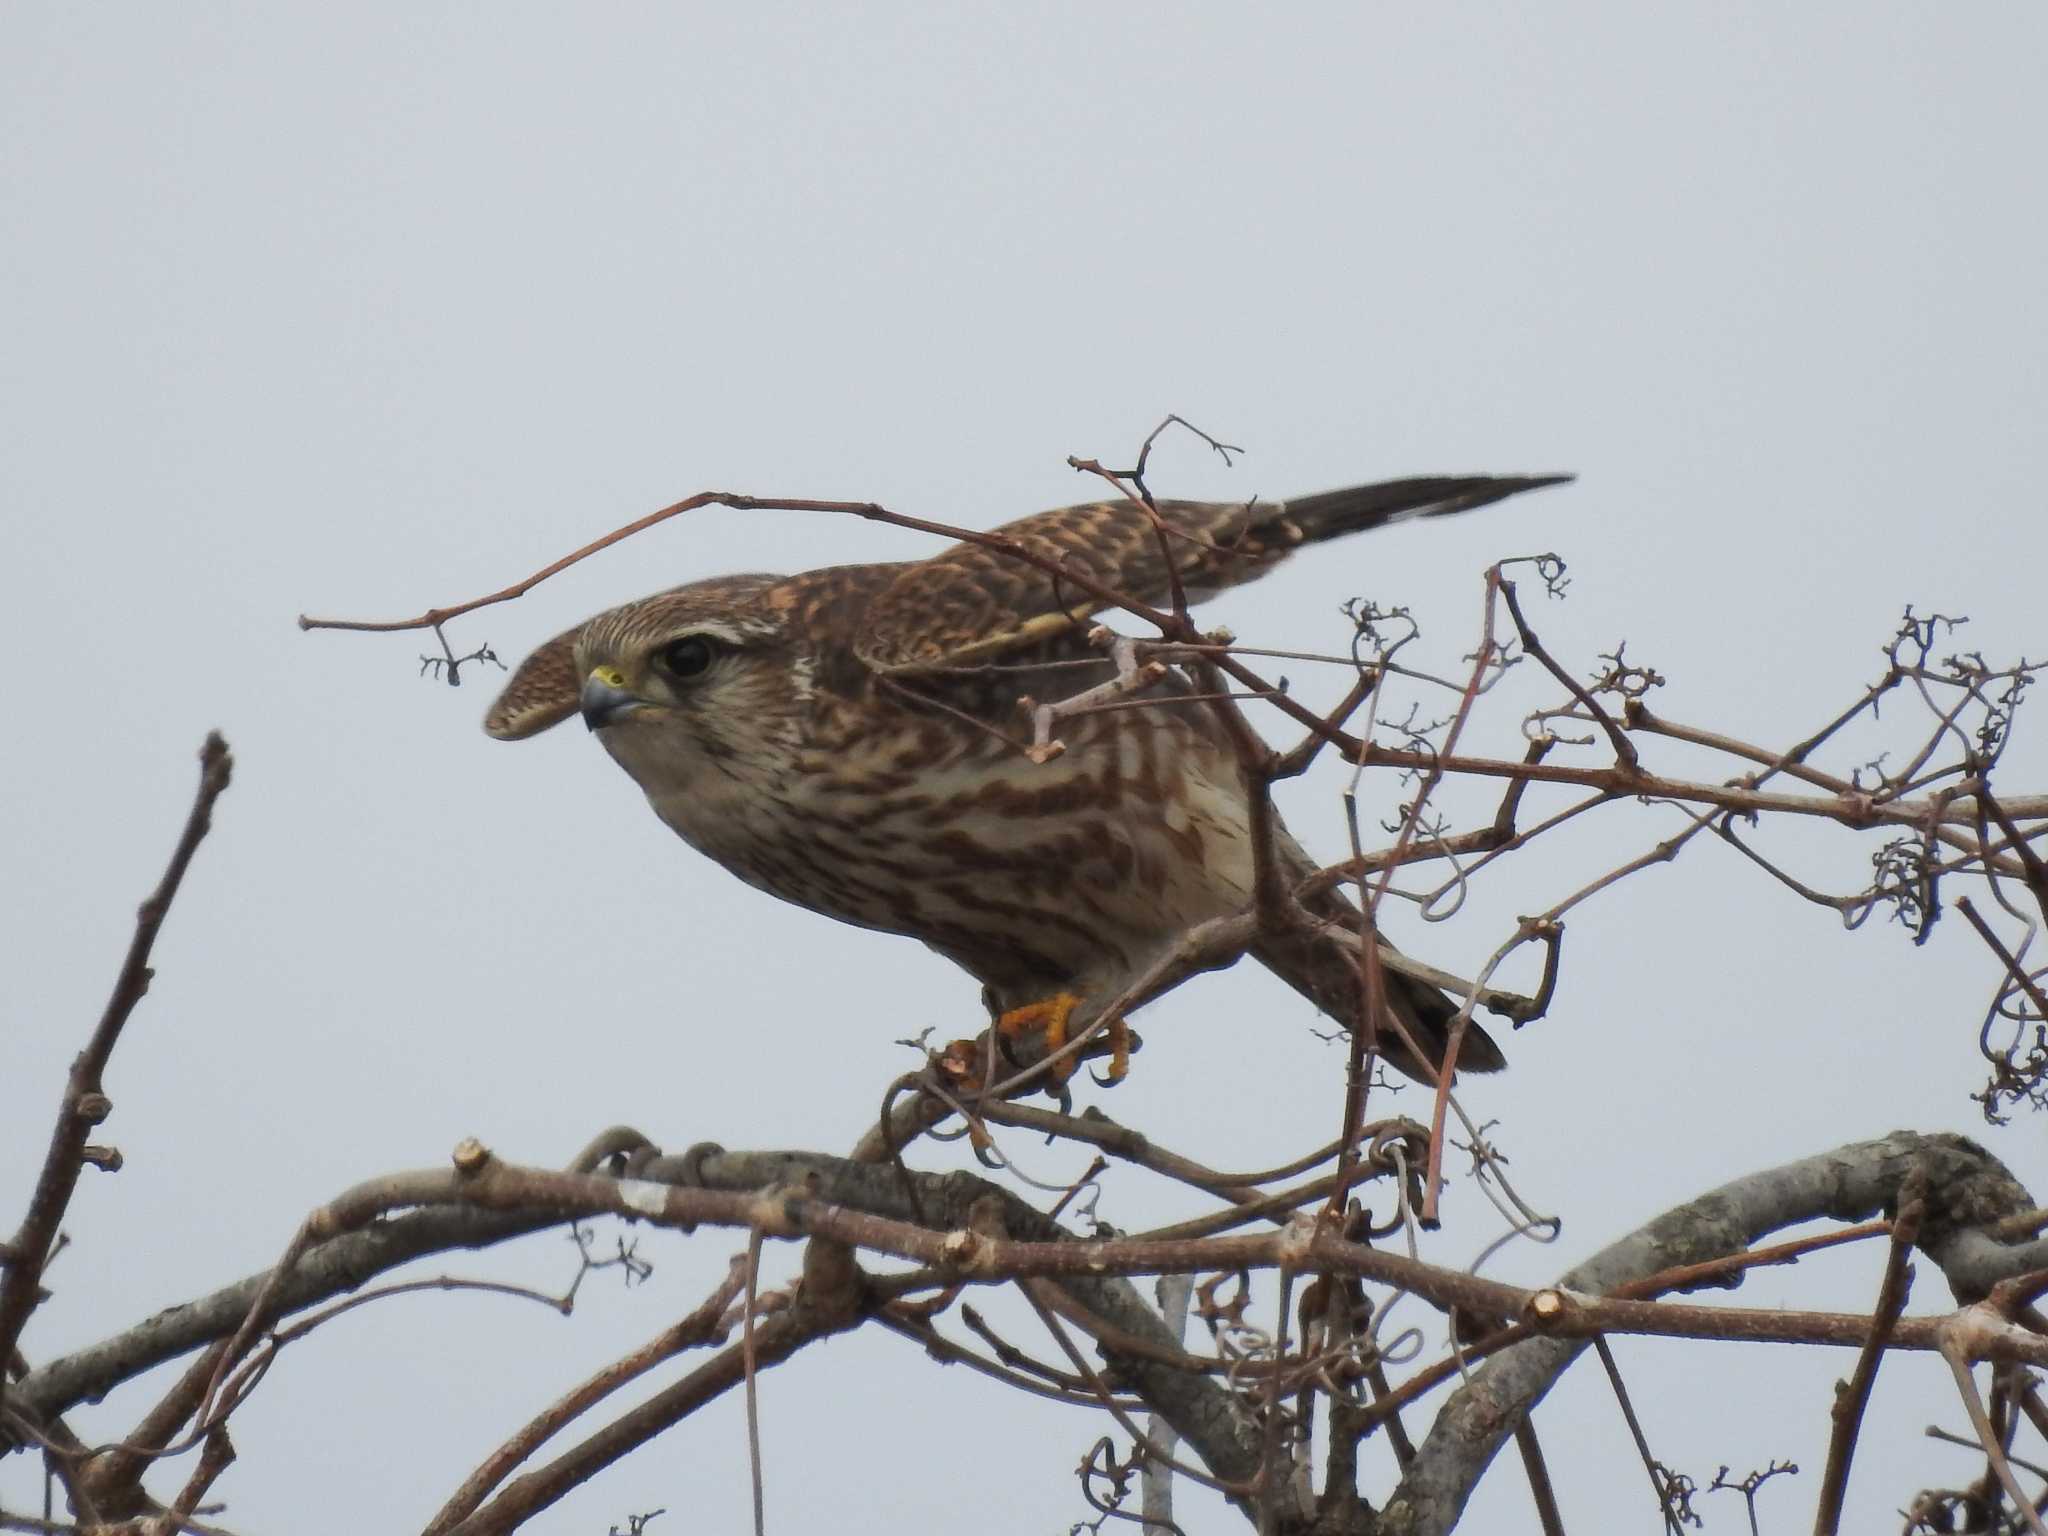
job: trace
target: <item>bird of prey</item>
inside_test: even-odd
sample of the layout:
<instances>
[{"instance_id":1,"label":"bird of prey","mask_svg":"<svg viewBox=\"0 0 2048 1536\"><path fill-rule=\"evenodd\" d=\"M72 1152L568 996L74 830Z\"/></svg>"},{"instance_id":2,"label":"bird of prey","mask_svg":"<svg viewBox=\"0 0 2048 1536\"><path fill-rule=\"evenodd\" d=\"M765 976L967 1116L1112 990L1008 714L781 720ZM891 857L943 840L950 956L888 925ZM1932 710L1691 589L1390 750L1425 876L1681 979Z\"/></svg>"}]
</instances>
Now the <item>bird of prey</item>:
<instances>
[{"instance_id":1,"label":"bird of prey","mask_svg":"<svg viewBox=\"0 0 2048 1536\"><path fill-rule=\"evenodd\" d=\"M1459 513L1569 476L1409 478L1267 503L1159 503L1166 539L1137 503L1118 499L1042 512L996 531L1069 575L1066 581L1008 552L963 542L920 561L839 566L788 576L745 574L698 581L601 613L541 646L517 669L484 721L496 739L528 738L578 713L670 829L754 887L851 924L917 938L976 977L997 1023L1064 1025L1077 1000L1099 1008L1124 993L1195 924L1248 909L1255 879L1246 781L1225 726L1184 668L1167 668L1135 695L1062 721L1058 756L1020 751L1017 730L1026 705L1068 699L1116 676L1116 664L1089 640L1092 616L1111 605L1072 584L1075 574L1147 604L1169 600L1168 548L1189 599L1263 575L1296 548L1411 517ZM1363 1015L1355 908L1329 889L1306 901L1319 929L1254 943L1255 957L1347 1029ZM1433 1081L1456 1005L1434 986L1383 968L1385 1000L1399 1025L1376 1032L1388 1061ZM1496 1043L1475 1025L1465 1035L1457 1065L1486 1072L1505 1065ZM1297 887L1317 866L1275 818L1282 877Z\"/></svg>"}]
</instances>

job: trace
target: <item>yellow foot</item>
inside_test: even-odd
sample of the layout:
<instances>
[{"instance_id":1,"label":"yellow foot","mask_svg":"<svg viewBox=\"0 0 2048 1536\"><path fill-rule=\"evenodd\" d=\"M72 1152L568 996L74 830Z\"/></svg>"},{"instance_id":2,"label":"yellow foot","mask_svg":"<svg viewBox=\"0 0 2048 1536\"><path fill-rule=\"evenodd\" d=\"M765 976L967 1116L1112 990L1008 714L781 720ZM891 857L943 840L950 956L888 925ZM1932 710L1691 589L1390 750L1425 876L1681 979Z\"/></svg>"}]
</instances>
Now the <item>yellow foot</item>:
<instances>
[{"instance_id":1,"label":"yellow foot","mask_svg":"<svg viewBox=\"0 0 2048 1536\"><path fill-rule=\"evenodd\" d=\"M1111 1048L1111 1055L1105 1082L1112 1084L1122 1081L1128 1072L1131 1054L1131 1032L1127 1023L1121 1016L1110 1022L1107 1027Z\"/></svg>"},{"instance_id":2,"label":"yellow foot","mask_svg":"<svg viewBox=\"0 0 2048 1536\"><path fill-rule=\"evenodd\" d=\"M1015 1039L1042 1025L1044 1050L1050 1056L1066 1044L1068 1024L1081 999L1076 994L1061 992L1050 998L1009 1010L996 1019L993 1028L999 1036ZM1063 1084L1075 1070L1076 1060L1070 1057L1054 1064L1051 1069L1052 1081Z\"/></svg>"},{"instance_id":3,"label":"yellow foot","mask_svg":"<svg viewBox=\"0 0 2048 1536\"><path fill-rule=\"evenodd\" d=\"M1049 998L1010 1010L995 1020L994 1029L999 1035L1014 1038L1042 1025L1044 1048L1048 1055L1058 1052L1067 1043L1070 1020L1082 1001L1076 994L1063 992ZM1120 1016L1106 1025L1111 1051L1107 1082L1118 1082L1127 1075L1130 1055L1130 1030ZM1064 1085L1078 1065L1079 1056L1059 1060L1052 1068L1053 1082Z\"/></svg>"}]
</instances>

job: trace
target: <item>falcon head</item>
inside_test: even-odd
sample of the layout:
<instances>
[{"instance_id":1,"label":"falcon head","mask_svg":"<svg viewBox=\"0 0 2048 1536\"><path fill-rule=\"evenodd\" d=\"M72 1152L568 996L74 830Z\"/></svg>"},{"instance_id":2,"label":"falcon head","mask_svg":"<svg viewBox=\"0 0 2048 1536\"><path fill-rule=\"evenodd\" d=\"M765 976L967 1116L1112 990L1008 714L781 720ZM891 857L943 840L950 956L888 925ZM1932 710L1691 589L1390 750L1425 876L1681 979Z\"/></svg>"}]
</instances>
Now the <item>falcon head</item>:
<instances>
[{"instance_id":1,"label":"falcon head","mask_svg":"<svg viewBox=\"0 0 2048 1536\"><path fill-rule=\"evenodd\" d=\"M808 697L812 667L771 593L781 578L756 574L695 583L602 613L542 646L517 669L485 719L485 731L501 741L530 737L578 713L617 760L651 792L661 781L674 788L721 762L774 760L770 748Z\"/></svg>"}]
</instances>

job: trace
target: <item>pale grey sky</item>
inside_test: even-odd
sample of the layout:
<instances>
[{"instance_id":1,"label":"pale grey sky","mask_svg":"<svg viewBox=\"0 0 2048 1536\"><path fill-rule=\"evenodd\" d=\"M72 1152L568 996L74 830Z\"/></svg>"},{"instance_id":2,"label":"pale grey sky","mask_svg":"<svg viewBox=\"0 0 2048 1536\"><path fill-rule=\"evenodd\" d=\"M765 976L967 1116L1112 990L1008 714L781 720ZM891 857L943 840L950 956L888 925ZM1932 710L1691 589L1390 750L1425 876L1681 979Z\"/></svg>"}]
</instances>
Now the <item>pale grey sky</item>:
<instances>
[{"instance_id":1,"label":"pale grey sky","mask_svg":"<svg viewBox=\"0 0 2048 1536\"><path fill-rule=\"evenodd\" d=\"M618 1119L665 1141L845 1148L908 1059L895 1037L975 1024L974 985L913 947L782 908L687 852L580 730L509 748L476 728L491 689L416 681L417 639L298 634L299 611L391 618L494 588L606 529L699 488L854 499L976 525L1090 495L1063 457L1121 458L1170 409L1251 450L1228 472L1184 439L1164 445L1153 483L1172 494L1267 497L1408 472L1576 469L1575 489L1330 550L1213 609L1247 639L1328 648L1347 595L1414 603L1446 664L1468 647L1488 560L1553 547L1572 562L1571 601L1539 607L1547 638L1581 665L1619 639L1671 678L1661 709L1782 746L1855 696L1903 604L1967 613L1988 655L2041 651L2048 401L2041 9L1853 4L1318 6L73 6L15 3L0 18L0 624L17 666L12 747L0 755L0 1030L8 1064L0 1204L25 1195L58 1093L184 810L203 731L227 733L239 773L158 952L159 975L109 1078L124 1172L87 1179L27 1350L36 1361L269 1261L307 1208L367 1174L437 1161L466 1133L520 1159L554 1162ZM1498 1273L1541 1278L1721 1178L1900 1125L1973 1131L2047 1193L2039 1124L1982 1130L1968 1039L1992 973L1956 923L1921 951L1876 925L1855 936L1707 848L1576 917L1558 1007L1468 1099L1500 1128L1529 1196L1567 1217L1559 1246L1510 1250ZM657 1277L629 1294L599 1289L570 1323L503 1300L430 1296L371 1307L293 1349L235 1432L244 1460L217 1488L240 1531L413 1528L524 1413L694 1300L732 1242L650 1238ZM762 1388L771 1525L780 1531L942 1529L988 1497L965 1468L1001 1466L1002 1529L1057 1532L1084 1514L1069 1471L1099 1426L860 1336L775 1371ZM1106 1109L1221 1166L1271 1162L1338 1117L1338 1061L1294 999L1246 968L1196 982L1150 1016L1146 1055ZM1620 1344L1658 1453L1702 1477L1790 1456L1809 1470L1765 1496L1774 1527L1808 1521L1838 1355ZM914 554L926 541L850 521L712 511L669 526L453 632L510 659L595 608L700 574ZM749 1500L742 1437L728 1404L564 1504L541 1529L592 1532L655 1505L739 1529ZM1871 1530L1918 1487L1974 1475L1919 1427L1961 1419L1925 1362L1894 1361L1883 1375L1849 1523ZM1653 1528L1611 1400L1581 1368L1541 1416L1572 1529ZM1510 920L1670 829L1620 815L1482 892L1465 919L1401 937L1453 970L1478 964ZM1753 1280L1748 1302L1867 1307L1879 1258L1867 1252ZM1305 842L1340 852L1339 777L1316 778L1287 801ZM445 1269L560 1281L567 1249L552 1239ZM1503 1463L1481 1491L1472 1529L1527 1527L1521 1472ZM1441 1257L1464 1260L1492 1230L1461 1187ZM1813 868L1853 883L1869 847L1812 838ZM2048 785L2038 722L2025 723L2011 782ZM1103 1215L1141 1225L1150 1193L1116 1174ZM102 1433L131 1422L145 1388L80 1419ZM1042 1177L1072 1176L1083 1159L1025 1147ZM28 1501L21 1459L0 1467L0 1500ZM861 1407L879 1380L897 1421Z\"/></svg>"}]
</instances>

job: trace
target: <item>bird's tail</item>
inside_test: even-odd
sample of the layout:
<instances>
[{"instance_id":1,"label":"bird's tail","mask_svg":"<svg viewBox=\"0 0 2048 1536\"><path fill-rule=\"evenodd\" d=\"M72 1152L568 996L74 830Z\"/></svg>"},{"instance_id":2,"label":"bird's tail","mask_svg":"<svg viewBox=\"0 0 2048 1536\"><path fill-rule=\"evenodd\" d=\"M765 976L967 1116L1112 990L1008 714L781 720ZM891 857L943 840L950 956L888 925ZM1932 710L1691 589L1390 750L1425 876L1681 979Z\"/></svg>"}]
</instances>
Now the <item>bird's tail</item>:
<instances>
[{"instance_id":1,"label":"bird's tail","mask_svg":"<svg viewBox=\"0 0 2048 1536\"><path fill-rule=\"evenodd\" d=\"M1362 1018L1365 986L1357 934L1348 925L1332 924L1307 935L1261 940L1252 951L1259 960L1332 1019L1351 1028ZM1381 1027L1377 1040L1384 1059L1407 1076L1432 1083L1443 1061L1458 1004L1436 988L1385 965L1381 969L1387 1005L1401 1028ZM1468 1023L1456 1062L1457 1070L1487 1074L1504 1069L1506 1062L1499 1046L1475 1020ZM1408 1040L1409 1035L1427 1059L1418 1060ZM1382 955L1393 948L1381 940Z\"/></svg>"},{"instance_id":2,"label":"bird's tail","mask_svg":"<svg viewBox=\"0 0 2048 1536\"><path fill-rule=\"evenodd\" d=\"M1571 481L1569 473L1528 476L1445 476L1415 477L1288 498L1283 513L1300 530L1305 542L1316 542L1414 517L1433 517L1466 511L1524 492Z\"/></svg>"}]
</instances>

